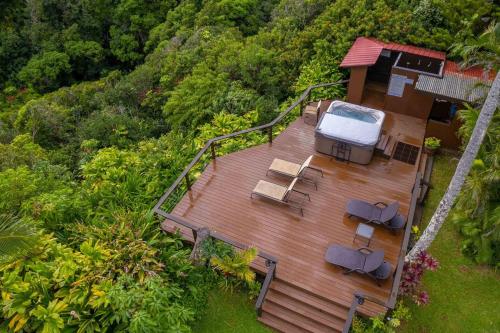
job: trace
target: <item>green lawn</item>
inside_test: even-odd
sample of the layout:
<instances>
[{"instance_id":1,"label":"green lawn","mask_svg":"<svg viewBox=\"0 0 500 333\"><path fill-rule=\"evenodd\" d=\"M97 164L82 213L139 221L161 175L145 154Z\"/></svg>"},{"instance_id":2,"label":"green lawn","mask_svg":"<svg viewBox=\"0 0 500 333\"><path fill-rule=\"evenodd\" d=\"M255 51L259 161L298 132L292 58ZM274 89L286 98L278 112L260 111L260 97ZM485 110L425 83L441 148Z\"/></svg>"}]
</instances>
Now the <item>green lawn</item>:
<instances>
[{"instance_id":1,"label":"green lawn","mask_svg":"<svg viewBox=\"0 0 500 333\"><path fill-rule=\"evenodd\" d=\"M271 331L257 321L254 301L250 301L245 293L236 292L232 293L219 290L214 290L209 296L209 302L207 310L203 317L193 328L193 332L200 333L231 333L235 332L242 333L271 333Z\"/></svg>"},{"instance_id":2,"label":"green lawn","mask_svg":"<svg viewBox=\"0 0 500 333\"><path fill-rule=\"evenodd\" d=\"M451 222L447 221L440 231L429 252L439 260L440 268L434 272L428 272L424 278L424 286L430 296L430 303L424 307L411 306L412 318L401 331L406 333L439 332L500 332L500 275L488 267L480 267L460 253L460 238ZM429 221L448 185L458 161L450 155L439 155L436 159L431 180L433 187L426 201L422 227Z\"/></svg>"}]
</instances>

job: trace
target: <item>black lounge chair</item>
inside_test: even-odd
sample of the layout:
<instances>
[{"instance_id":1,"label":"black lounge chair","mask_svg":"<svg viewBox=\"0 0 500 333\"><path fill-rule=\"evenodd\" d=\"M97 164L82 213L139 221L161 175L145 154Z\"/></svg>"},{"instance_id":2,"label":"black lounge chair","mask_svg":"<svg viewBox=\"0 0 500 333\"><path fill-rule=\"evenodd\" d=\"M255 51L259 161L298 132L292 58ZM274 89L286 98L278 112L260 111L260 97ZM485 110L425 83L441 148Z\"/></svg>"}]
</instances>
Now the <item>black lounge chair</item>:
<instances>
[{"instance_id":1,"label":"black lounge chair","mask_svg":"<svg viewBox=\"0 0 500 333\"><path fill-rule=\"evenodd\" d=\"M362 274L365 274L376 280L377 284L381 285L380 281L387 279L391 275L392 269L392 265L384 260L384 250L372 250L368 248L364 248L354 249L345 247L338 245L331 245L327 250L325 256L325 260L330 263L344 268L344 274L348 274L355 272Z\"/></svg>"},{"instance_id":2,"label":"black lounge chair","mask_svg":"<svg viewBox=\"0 0 500 333\"><path fill-rule=\"evenodd\" d=\"M347 203L347 213L349 217L355 216L367 221L367 222L381 225L395 232L396 231L403 228L406 222L405 218L402 215L398 214L399 206L399 202L396 201L388 205L382 202L378 202L374 204L359 200L352 199Z\"/></svg>"}]
</instances>

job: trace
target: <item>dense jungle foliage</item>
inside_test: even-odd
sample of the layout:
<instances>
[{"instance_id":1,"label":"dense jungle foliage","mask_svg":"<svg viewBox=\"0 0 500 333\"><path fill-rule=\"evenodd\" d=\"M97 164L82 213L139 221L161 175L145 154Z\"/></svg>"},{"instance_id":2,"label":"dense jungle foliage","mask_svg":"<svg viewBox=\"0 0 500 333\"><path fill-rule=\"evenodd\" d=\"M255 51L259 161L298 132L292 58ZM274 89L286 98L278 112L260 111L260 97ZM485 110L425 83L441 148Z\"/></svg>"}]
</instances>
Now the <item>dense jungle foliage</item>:
<instances>
[{"instance_id":1,"label":"dense jungle foliage","mask_svg":"<svg viewBox=\"0 0 500 333\"><path fill-rule=\"evenodd\" d=\"M500 12L490 0L359 0L147 0L78 0L0 0L0 232L9 235L24 228L23 235L37 235L35 241L20 239L28 252L11 253L0 251L0 331L26 332L187 332L195 319L202 314L208 290L218 283L213 271L193 266L189 259L189 252L175 236L159 234L158 221L148 212L207 138L269 121L308 85L345 78L348 74L337 66L357 36L368 36L446 51L453 44L479 34ZM227 143L218 149L221 154L265 140L261 135L256 135ZM342 96L342 89L320 91L323 96ZM238 255L225 253L220 259L238 260ZM6 237L0 241L5 250L12 245ZM498 156L498 145L494 144L483 152L495 150ZM478 178L483 166L477 165ZM219 268L228 265L215 261Z\"/></svg>"}]
</instances>

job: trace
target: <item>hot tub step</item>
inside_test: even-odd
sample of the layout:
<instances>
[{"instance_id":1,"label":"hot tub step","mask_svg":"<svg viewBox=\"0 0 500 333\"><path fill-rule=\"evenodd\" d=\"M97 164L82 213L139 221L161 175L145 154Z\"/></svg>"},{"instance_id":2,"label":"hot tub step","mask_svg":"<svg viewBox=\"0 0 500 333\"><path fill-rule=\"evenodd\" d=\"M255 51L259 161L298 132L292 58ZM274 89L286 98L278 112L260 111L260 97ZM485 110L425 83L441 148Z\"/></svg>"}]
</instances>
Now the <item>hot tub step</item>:
<instances>
[{"instance_id":1,"label":"hot tub step","mask_svg":"<svg viewBox=\"0 0 500 333\"><path fill-rule=\"evenodd\" d=\"M391 136L386 134L382 134L382 135L375 149L380 152L383 152L385 149L388 143Z\"/></svg>"},{"instance_id":2,"label":"hot tub step","mask_svg":"<svg viewBox=\"0 0 500 333\"><path fill-rule=\"evenodd\" d=\"M384 150L383 155L384 157L388 158L388 159L392 157L394 149L397 143L397 141L394 137L390 136L387 144Z\"/></svg>"}]
</instances>

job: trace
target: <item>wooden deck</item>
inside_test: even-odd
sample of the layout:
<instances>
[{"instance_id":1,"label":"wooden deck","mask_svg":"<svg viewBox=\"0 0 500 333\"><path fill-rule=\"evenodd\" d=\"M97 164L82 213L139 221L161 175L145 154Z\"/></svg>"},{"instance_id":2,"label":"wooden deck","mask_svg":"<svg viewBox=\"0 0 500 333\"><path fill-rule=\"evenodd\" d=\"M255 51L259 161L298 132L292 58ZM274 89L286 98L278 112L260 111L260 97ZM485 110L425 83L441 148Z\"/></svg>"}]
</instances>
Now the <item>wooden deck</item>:
<instances>
[{"instance_id":1,"label":"wooden deck","mask_svg":"<svg viewBox=\"0 0 500 333\"><path fill-rule=\"evenodd\" d=\"M341 162L314 151L314 127L304 124L303 119L297 119L270 144L264 144L220 157L210 164L175 208L173 214L184 218L198 226L206 226L215 231L242 243L254 246L278 258L276 277L285 286L294 286L309 295L317 295L320 299L329 300L344 307L350 306L354 292L359 291L383 300L388 300L392 279L386 280L380 288L368 277L355 274L344 275L340 269L324 261L324 253L329 245L334 244L355 247L365 245L359 241L353 244L353 238L358 222L355 218L349 219L344 215L347 200L354 198L375 202L380 201L399 201L401 205L400 211L404 214L408 213L411 194L418 166L376 156L369 165ZM262 199L250 199L250 193L259 180L263 179L285 185L289 183L289 179L265 174L274 157L300 163L311 154L315 155L311 164L324 170L324 178L318 177L318 190L306 183L298 183L298 189L310 194L312 202L305 202L303 218L296 209ZM424 120L387 112L384 130L398 140L420 146L423 140L426 126ZM395 265L401 249L402 233L395 235L382 228L376 228L370 247L374 249L384 249L387 261ZM364 315L373 315L383 310L380 307L367 303L358 309ZM275 287L270 297L276 294L281 286Z\"/></svg>"}]
</instances>

